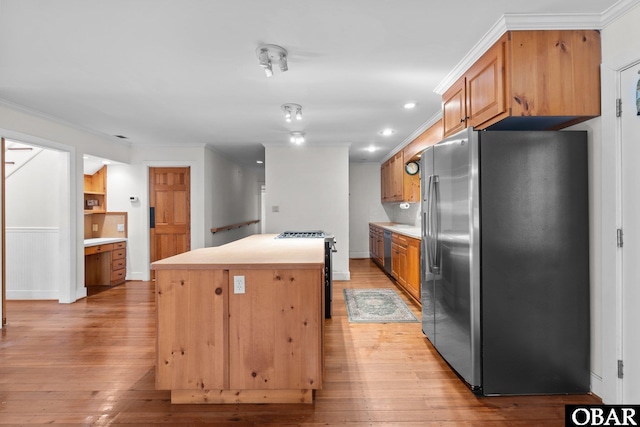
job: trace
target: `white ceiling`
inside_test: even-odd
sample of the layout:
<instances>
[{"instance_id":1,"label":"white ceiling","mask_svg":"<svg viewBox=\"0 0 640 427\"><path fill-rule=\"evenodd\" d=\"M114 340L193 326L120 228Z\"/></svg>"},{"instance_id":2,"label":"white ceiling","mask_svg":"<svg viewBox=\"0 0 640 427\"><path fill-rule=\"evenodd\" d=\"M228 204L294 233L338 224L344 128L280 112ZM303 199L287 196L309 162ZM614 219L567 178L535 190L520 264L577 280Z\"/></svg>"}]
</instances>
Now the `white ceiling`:
<instances>
[{"instance_id":1,"label":"white ceiling","mask_svg":"<svg viewBox=\"0 0 640 427\"><path fill-rule=\"evenodd\" d=\"M106 135L124 135L131 144L188 145L207 144L239 162L250 165L264 158L264 144L287 144L289 130L305 131L308 145L350 143L350 161L378 161L439 114L441 98L433 90L504 14L601 14L617 0L502 0L480 1L458 0L224 0L0 0L0 99ZM254 53L259 44L279 44L289 52L289 71L283 73L274 66L274 76L267 79ZM303 105L304 120L286 124L280 106L285 102ZM388 126L396 131L391 137L384 137L378 132ZM409 100L419 103L414 110L404 110L402 105ZM372 154L364 149L371 145L380 149Z\"/></svg>"}]
</instances>

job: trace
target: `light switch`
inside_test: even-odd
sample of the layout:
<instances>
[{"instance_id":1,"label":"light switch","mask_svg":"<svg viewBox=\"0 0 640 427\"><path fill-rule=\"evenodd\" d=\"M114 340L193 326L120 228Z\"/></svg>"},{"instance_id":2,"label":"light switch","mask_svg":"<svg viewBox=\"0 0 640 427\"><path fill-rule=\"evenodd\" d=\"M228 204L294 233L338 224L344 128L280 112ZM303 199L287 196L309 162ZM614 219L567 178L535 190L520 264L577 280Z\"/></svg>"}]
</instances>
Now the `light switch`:
<instances>
[{"instance_id":1,"label":"light switch","mask_svg":"<svg viewBox=\"0 0 640 427\"><path fill-rule=\"evenodd\" d=\"M98 224L92 224L92 230L93 232L97 232L98 230Z\"/></svg>"},{"instance_id":2,"label":"light switch","mask_svg":"<svg viewBox=\"0 0 640 427\"><path fill-rule=\"evenodd\" d=\"M234 294L244 294L245 292L245 277L243 276L234 276Z\"/></svg>"},{"instance_id":3,"label":"light switch","mask_svg":"<svg viewBox=\"0 0 640 427\"><path fill-rule=\"evenodd\" d=\"M279 206L277 205L273 205L272 208L272 212L279 212Z\"/></svg>"}]
</instances>

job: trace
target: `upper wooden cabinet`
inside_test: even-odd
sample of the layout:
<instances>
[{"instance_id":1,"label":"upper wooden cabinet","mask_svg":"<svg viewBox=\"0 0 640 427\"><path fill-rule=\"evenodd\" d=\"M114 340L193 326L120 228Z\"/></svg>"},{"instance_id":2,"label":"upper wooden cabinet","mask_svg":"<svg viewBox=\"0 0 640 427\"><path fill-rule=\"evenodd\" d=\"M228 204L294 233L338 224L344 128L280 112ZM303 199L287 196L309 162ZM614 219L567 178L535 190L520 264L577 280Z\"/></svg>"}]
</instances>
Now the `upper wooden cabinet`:
<instances>
[{"instance_id":1,"label":"upper wooden cabinet","mask_svg":"<svg viewBox=\"0 0 640 427\"><path fill-rule=\"evenodd\" d=\"M381 165L381 199L383 203L398 202L415 202L419 201L420 186L419 175L410 175L405 172L404 168L405 164L403 151L400 151Z\"/></svg>"},{"instance_id":2,"label":"upper wooden cabinet","mask_svg":"<svg viewBox=\"0 0 640 427\"><path fill-rule=\"evenodd\" d=\"M107 176L106 178L107 171L106 166L104 166L93 175L84 175L84 209L85 213L102 213L106 212L106 190Z\"/></svg>"},{"instance_id":3,"label":"upper wooden cabinet","mask_svg":"<svg viewBox=\"0 0 640 427\"><path fill-rule=\"evenodd\" d=\"M600 74L601 52L599 32L594 30L528 30L524 31L509 31L497 42L457 81L443 94L443 133L445 137L470 126L479 129L559 129L600 115Z\"/></svg>"},{"instance_id":4,"label":"upper wooden cabinet","mask_svg":"<svg viewBox=\"0 0 640 427\"><path fill-rule=\"evenodd\" d=\"M404 148L403 155L405 164L410 161L415 161L419 160L419 155L428 147L437 143L443 139L443 120L440 119L416 138Z\"/></svg>"}]
</instances>

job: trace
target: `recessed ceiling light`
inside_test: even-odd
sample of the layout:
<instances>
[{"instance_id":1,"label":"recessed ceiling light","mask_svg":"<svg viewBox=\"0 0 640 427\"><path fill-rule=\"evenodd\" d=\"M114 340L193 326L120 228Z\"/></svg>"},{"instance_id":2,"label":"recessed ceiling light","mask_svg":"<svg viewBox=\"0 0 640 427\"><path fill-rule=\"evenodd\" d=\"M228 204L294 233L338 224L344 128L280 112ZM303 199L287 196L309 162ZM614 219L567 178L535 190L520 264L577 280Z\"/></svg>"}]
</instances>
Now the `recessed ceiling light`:
<instances>
[{"instance_id":1,"label":"recessed ceiling light","mask_svg":"<svg viewBox=\"0 0 640 427\"><path fill-rule=\"evenodd\" d=\"M257 160L256 163L259 164L263 164L264 162L260 160Z\"/></svg>"},{"instance_id":2,"label":"recessed ceiling light","mask_svg":"<svg viewBox=\"0 0 640 427\"><path fill-rule=\"evenodd\" d=\"M404 103L404 108L407 109L411 109L415 108L417 104L414 102L409 102L405 104Z\"/></svg>"},{"instance_id":3,"label":"recessed ceiling light","mask_svg":"<svg viewBox=\"0 0 640 427\"><path fill-rule=\"evenodd\" d=\"M380 134L384 136L388 136L392 135L395 131L393 129L387 128L380 131Z\"/></svg>"},{"instance_id":4,"label":"recessed ceiling light","mask_svg":"<svg viewBox=\"0 0 640 427\"><path fill-rule=\"evenodd\" d=\"M372 153L376 151L377 149L377 147L376 147L372 145L366 148L365 149L365 150L370 152Z\"/></svg>"}]
</instances>

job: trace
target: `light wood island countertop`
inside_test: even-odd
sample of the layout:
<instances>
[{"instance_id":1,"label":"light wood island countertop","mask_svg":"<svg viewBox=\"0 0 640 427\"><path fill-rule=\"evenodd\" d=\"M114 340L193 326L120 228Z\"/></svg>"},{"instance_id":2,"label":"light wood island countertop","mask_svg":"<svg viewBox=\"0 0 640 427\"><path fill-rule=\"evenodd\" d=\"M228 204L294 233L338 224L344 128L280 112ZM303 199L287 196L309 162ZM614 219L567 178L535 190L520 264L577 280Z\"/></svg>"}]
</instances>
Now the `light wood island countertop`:
<instances>
[{"instance_id":1,"label":"light wood island countertop","mask_svg":"<svg viewBox=\"0 0 640 427\"><path fill-rule=\"evenodd\" d=\"M152 263L152 270L201 269L263 269L268 267L305 269L324 267L324 239L303 238L299 239L292 238L276 239L276 234L262 234L250 236L221 246L197 249Z\"/></svg>"}]
</instances>

